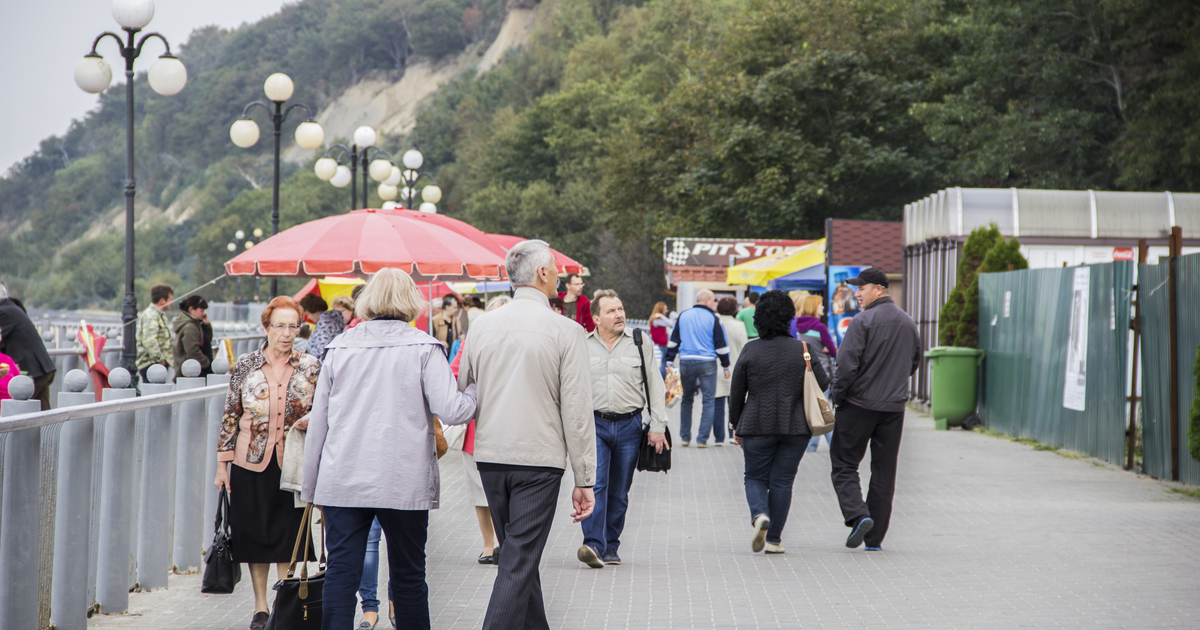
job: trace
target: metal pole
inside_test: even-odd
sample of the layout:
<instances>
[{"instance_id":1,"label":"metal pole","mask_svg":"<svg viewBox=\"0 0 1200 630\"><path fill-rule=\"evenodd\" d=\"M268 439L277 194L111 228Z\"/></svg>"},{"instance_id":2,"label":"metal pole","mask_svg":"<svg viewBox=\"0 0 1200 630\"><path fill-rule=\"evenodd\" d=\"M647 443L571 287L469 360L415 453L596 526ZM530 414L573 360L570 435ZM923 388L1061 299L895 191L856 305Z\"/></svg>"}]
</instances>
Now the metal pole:
<instances>
[{"instance_id":1,"label":"metal pole","mask_svg":"<svg viewBox=\"0 0 1200 630\"><path fill-rule=\"evenodd\" d=\"M148 591L166 587L170 562L170 552L172 504L168 501L173 484L170 463L173 454L171 405L148 408L145 423L138 518L137 561L136 582L141 591ZM142 385L142 395L162 394L176 391L173 383L147 383Z\"/></svg>"},{"instance_id":2,"label":"metal pole","mask_svg":"<svg viewBox=\"0 0 1200 630\"><path fill-rule=\"evenodd\" d=\"M1134 459L1136 444L1136 414L1140 399L1138 387L1139 344L1140 338L1142 296L1140 290L1143 281L1139 270L1138 283L1135 287L1134 318L1130 326L1133 332L1133 342L1132 346L1130 392L1128 400L1130 405L1126 450L1126 470L1132 470L1134 466ZM1139 239L1138 250L1138 265L1146 264L1148 253L1148 246L1147 239Z\"/></svg>"},{"instance_id":3,"label":"metal pole","mask_svg":"<svg viewBox=\"0 0 1200 630\"><path fill-rule=\"evenodd\" d=\"M131 543L128 533L133 526L133 504L135 411L110 414L105 424L100 506L99 547L97 562L96 602L101 612L111 614L128 610ZM131 399L138 395L135 389L110 389L103 390L103 401ZM110 373L110 385L117 387L125 378L119 379Z\"/></svg>"},{"instance_id":4,"label":"metal pole","mask_svg":"<svg viewBox=\"0 0 1200 630\"><path fill-rule=\"evenodd\" d=\"M0 628L38 628L39 608L38 568L39 564L39 521L41 514L41 428L32 428L8 433L3 441L3 477L0 513ZM0 402L0 416L12 416L41 411L40 401L29 399L33 392L32 381L26 377L17 377L10 383L10 393L15 397Z\"/></svg>"},{"instance_id":5,"label":"metal pole","mask_svg":"<svg viewBox=\"0 0 1200 630\"><path fill-rule=\"evenodd\" d=\"M352 175L351 182L352 195L351 210L355 210L358 209L357 197L357 186L356 179L358 163L358 154L357 145L351 145L351 150L350 154L351 165L350 167Z\"/></svg>"},{"instance_id":6,"label":"metal pole","mask_svg":"<svg viewBox=\"0 0 1200 630\"><path fill-rule=\"evenodd\" d=\"M136 384L137 375L136 360L136 343L137 300L134 291L135 201L136 187L135 177L134 114L134 62L137 52L134 40L137 29L125 29L128 34L128 47L121 49L125 59L126 93L127 98L126 117L126 142L127 146L126 167L126 179L124 185L124 193L126 198L125 253L125 294L122 302L123 346L121 366L127 370Z\"/></svg>"},{"instance_id":7,"label":"metal pole","mask_svg":"<svg viewBox=\"0 0 1200 630\"><path fill-rule=\"evenodd\" d=\"M217 469L217 443L222 425L225 399L220 397L209 398L206 404L205 416L206 434L204 453L205 460L204 493L204 508L202 518L203 541L202 546L206 553L214 538L213 522L214 524L219 493L213 482ZM207 375L207 385L228 385L231 376L227 372L229 368L225 360L215 360L213 368L218 373Z\"/></svg>"},{"instance_id":8,"label":"metal pole","mask_svg":"<svg viewBox=\"0 0 1200 630\"><path fill-rule=\"evenodd\" d=\"M274 138L274 161L273 184L272 213L272 235L278 234L279 228L280 169L281 128L283 119L281 102L275 102L275 111L272 118ZM278 277L272 277L270 284L270 295L272 299L278 295Z\"/></svg>"},{"instance_id":9,"label":"metal pole","mask_svg":"<svg viewBox=\"0 0 1200 630\"><path fill-rule=\"evenodd\" d=\"M362 207L366 209L369 205L368 200L368 170L368 151L370 147L366 147L362 149L361 161L362 169Z\"/></svg>"},{"instance_id":10,"label":"metal pole","mask_svg":"<svg viewBox=\"0 0 1200 630\"><path fill-rule=\"evenodd\" d=\"M94 418L84 418L63 423L59 439L59 455L57 483L50 620L54 628L62 630L84 630L87 625L87 615L90 605L88 594L89 562L91 558L90 540L92 505L92 485L94 434ZM80 369L67 374L64 380L65 391L58 393L58 408L95 403L94 393L83 391L90 379Z\"/></svg>"},{"instance_id":11,"label":"metal pole","mask_svg":"<svg viewBox=\"0 0 1200 630\"><path fill-rule=\"evenodd\" d=\"M1173 226L1169 239L1170 255L1168 262L1169 267L1168 288L1169 312L1169 394L1171 471L1171 479L1179 482L1180 449L1179 360L1177 277L1178 258L1181 254L1182 230L1180 226Z\"/></svg>"},{"instance_id":12,"label":"metal pole","mask_svg":"<svg viewBox=\"0 0 1200 630\"><path fill-rule=\"evenodd\" d=\"M176 455L174 518L174 535L172 561L175 574L197 573L202 565L203 496L204 490L206 419L205 411L207 400L197 400L181 403L176 406L178 435ZM176 380L176 389L180 391L205 387L208 383L205 378L184 377Z\"/></svg>"}]
</instances>

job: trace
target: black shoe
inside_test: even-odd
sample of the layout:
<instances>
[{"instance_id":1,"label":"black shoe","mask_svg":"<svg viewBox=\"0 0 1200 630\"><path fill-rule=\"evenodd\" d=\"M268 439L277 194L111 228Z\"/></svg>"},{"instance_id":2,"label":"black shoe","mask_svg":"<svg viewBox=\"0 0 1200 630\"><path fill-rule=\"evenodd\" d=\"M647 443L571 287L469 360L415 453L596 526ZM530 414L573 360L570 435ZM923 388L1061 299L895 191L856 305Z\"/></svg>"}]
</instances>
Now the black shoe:
<instances>
[{"instance_id":1,"label":"black shoe","mask_svg":"<svg viewBox=\"0 0 1200 630\"><path fill-rule=\"evenodd\" d=\"M602 554L601 558L605 565L621 565L621 560L618 554L615 550L607 550Z\"/></svg>"},{"instance_id":2,"label":"black shoe","mask_svg":"<svg viewBox=\"0 0 1200 630\"><path fill-rule=\"evenodd\" d=\"M598 569L604 567L604 563L600 558L595 549L588 545L582 545L577 552L577 557L579 561L584 563L589 567Z\"/></svg>"},{"instance_id":3,"label":"black shoe","mask_svg":"<svg viewBox=\"0 0 1200 630\"><path fill-rule=\"evenodd\" d=\"M856 548L861 545L866 534L873 528L874 522L870 517L861 517L852 530L845 543L847 548Z\"/></svg>"},{"instance_id":4,"label":"black shoe","mask_svg":"<svg viewBox=\"0 0 1200 630\"><path fill-rule=\"evenodd\" d=\"M261 611L257 611L253 616L249 626L250 630L264 630L269 618L269 613Z\"/></svg>"},{"instance_id":5,"label":"black shoe","mask_svg":"<svg viewBox=\"0 0 1200 630\"><path fill-rule=\"evenodd\" d=\"M495 549L492 554L482 554L478 557L477 562L482 565L491 565L495 564Z\"/></svg>"}]
</instances>

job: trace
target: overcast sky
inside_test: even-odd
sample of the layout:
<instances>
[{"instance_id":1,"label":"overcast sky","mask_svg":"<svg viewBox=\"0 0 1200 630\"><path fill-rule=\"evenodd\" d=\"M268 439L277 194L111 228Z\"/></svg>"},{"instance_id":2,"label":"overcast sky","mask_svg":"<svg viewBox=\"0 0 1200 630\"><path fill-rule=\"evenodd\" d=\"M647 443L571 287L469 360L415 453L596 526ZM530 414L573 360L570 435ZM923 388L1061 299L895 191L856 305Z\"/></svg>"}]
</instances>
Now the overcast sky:
<instances>
[{"instance_id":1,"label":"overcast sky","mask_svg":"<svg viewBox=\"0 0 1200 630\"><path fill-rule=\"evenodd\" d=\"M81 117L98 104L98 95L85 94L75 85L73 75L76 64L88 52L95 37L107 30L117 31L120 27L111 16L111 0L0 0L0 24L4 25L4 35L0 39L0 82L4 95L0 102L0 174L34 151L42 139L65 132L73 120ZM185 41L193 29L212 24L228 28L255 22L278 11L286 2L282 0L155 0L155 16L145 30L163 33L174 49ZM113 69L115 86L123 80L123 63L114 41L107 39L100 45L99 52ZM162 51L161 42L149 41L135 65L135 71L145 72Z\"/></svg>"}]
</instances>

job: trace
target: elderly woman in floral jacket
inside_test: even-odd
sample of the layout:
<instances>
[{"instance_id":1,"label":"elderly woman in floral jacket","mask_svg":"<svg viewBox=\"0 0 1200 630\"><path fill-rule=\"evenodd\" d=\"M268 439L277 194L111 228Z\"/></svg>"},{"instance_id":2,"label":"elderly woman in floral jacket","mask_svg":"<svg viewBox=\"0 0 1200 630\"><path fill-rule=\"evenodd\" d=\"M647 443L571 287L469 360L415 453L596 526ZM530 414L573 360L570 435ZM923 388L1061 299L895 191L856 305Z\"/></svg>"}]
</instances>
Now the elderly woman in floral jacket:
<instances>
[{"instance_id":1,"label":"elderly woman in floral jacket","mask_svg":"<svg viewBox=\"0 0 1200 630\"><path fill-rule=\"evenodd\" d=\"M295 507L294 493L280 489L284 437L290 427L306 428L320 369L318 358L297 351L293 346L301 325L303 314L300 305L289 297L277 297L270 302L260 318L267 335L267 343L258 350L239 359L232 372L218 444L218 469L215 484L229 492L230 504L229 520L234 561L248 563L255 599L255 611L250 624L252 630L264 629L268 618L267 582L270 563L277 563L279 575L285 574L302 520L303 509Z\"/></svg>"}]
</instances>

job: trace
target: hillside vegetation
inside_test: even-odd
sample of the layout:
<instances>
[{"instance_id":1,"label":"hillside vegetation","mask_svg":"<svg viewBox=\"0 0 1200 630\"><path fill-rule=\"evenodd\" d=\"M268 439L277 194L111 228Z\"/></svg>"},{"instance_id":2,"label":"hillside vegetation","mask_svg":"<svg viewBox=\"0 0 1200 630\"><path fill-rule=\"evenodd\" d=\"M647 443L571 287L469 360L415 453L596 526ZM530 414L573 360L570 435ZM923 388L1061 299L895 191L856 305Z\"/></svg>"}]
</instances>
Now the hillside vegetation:
<instances>
[{"instance_id":1,"label":"hillside vegetation","mask_svg":"<svg viewBox=\"0 0 1200 630\"><path fill-rule=\"evenodd\" d=\"M422 108L411 136L385 138L389 150L417 141L446 193L441 210L490 231L542 238L593 268L589 288L615 287L638 316L662 293L661 240L664 236L814 238L826 217L898 219L903 205L943 186L1199 190L1200 122L1192 113L1200 99L1200 5L1186 0L685 0L542 0L532 41L488 73L465 72L441 88ZM225 245L236 228L268 227L267 142L246 153L231 146L226 129L243 104L260 97L263 76L288 71L297 82L297 98L319 108L367 75L398 78L410 54L439 59L494 36L506 8L496 0L304 0L270 19L232 31L205 29L195 32L181 54L192 78L184 92L168 99L153 94L139 77L139 278L190 286L219 275ZM116 305L122 277L122 236L95 228L94 222L121 203L123 91L110 90L96 111L61 138L51 138L0 182L0 274L40 306ZM308 163L287 166L282 193L284 227L346 210L346 193L317 180ZM233 283L225 280L210 295L232 296Z\"/></svg>"}]
</instances>

